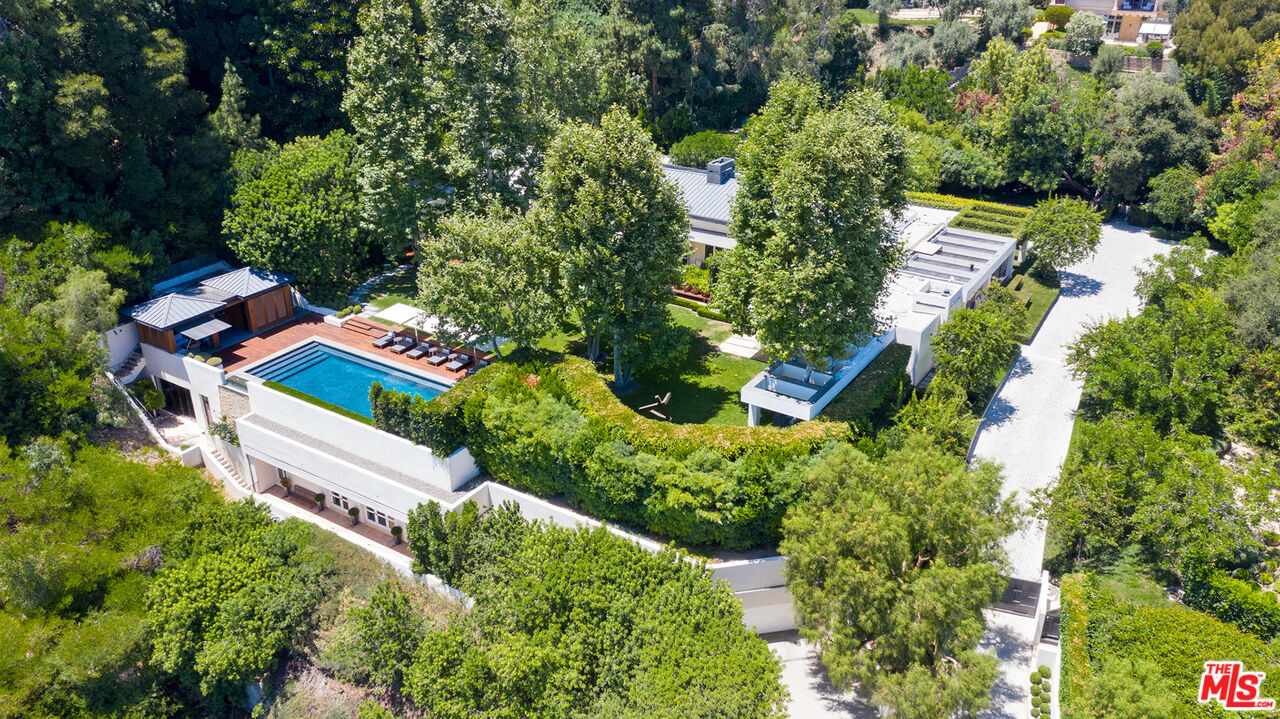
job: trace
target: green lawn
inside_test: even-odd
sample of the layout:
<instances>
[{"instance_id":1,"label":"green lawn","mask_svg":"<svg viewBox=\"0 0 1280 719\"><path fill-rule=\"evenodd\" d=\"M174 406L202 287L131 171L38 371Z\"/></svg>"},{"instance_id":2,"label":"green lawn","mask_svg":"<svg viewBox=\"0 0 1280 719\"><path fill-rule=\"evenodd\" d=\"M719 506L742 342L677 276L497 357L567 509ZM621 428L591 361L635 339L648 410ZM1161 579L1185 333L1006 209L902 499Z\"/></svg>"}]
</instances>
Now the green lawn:
<instances>
[{"instance_id":1,"label":"green lawn","mask_svg":"<svg viewBox=\"0 0 1280 719\"><path fill-rule=\"evenodd\" d=\"M738 400L741 387L765 367L764 363L719 352L716 347L733 332L728 324L704 318L689 309L671 305L670 309L676 323L697 333L686 362L680 367L665 371L648 373L638 378L639 388L634 392L619 399L633 409L652 402L654 395L673 394L667 410L674 422L745 426L747 417L746 407Z\"/></svg>"},{"instance_id":2,"label":"green lawn","mask_svg":"<svg viewBox=\"0 0 1280 719\"><path fill-rule=\"evenodd\" d=\"M1030 299L1032 304L1029 309L1027 322L1018 339L1022 344L1029 344L1058 296L1060 290L1056 282L1047 284L1027 273L1023 276L1015 276L1010 283L1010 288L1016 287L1020 279L1023 283L1022 289L1015 292L1018 296L1025 300Z\"/></svg>"},{"instance_id":3,"label":"green lawn","mask_svg":"<svg viewBox=\"0 0 1280 719\"><path fill-rule=\"evenodd\" d=\"M415 282L416 274L412 269L387 279L377 285L366 295L365 302L373 305L381 310L398 303L412 304L413 300L417 293L416 283Z\"/></svg>"}]
</instances>

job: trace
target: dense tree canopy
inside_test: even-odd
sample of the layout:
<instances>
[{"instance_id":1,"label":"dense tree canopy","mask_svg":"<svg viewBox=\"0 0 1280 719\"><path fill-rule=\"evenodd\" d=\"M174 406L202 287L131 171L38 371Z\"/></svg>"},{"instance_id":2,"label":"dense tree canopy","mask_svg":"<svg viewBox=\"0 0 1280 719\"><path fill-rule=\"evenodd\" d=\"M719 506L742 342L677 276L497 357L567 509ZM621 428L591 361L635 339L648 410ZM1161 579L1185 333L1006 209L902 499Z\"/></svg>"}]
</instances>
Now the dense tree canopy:
<instances>
[{"instance_id":1,"label":"dense tree canopy","mask_svg":"<svg viewBox=\"0 0 1280 719\"><path fill-rule=\"evenodd\" d=\"M550 148L539 182L540 197L535 207L535 228L557 255L562 300L585 331L589 356L596 357L602 340L613 345L615 382L621 387L629 382L635 365L627 360L626 351L641 335L666 322L665 305L687 247L688 218L674 186L665 180L654 145L638 123L617 107L606 115L600 127L573 124L562 129Z\"/></svg>"},{"instance_id":2,"label":"dense tree canopy","mask_svg":"<svg viewBox=\"0 0 1280 719\"><path fill-rule=\"evenodd\" d=\"M798 82L776 83L768 105L750 123L740 153L743 166L729 230L739 243L719 261L720 277L713 289L716 302L740 330L757 333L769 356L783 360L796 355L815 365L844 357L851 344L879 332L873 309L900 252L887 215L902 210L905 162L903 137L884 102L867 92L849 94L841 102L829 105L816 85Z\"/></svg>"},{"instance_id":3,"label":"dense tree canopy","mask_svg":"<svg viewBox=\"0 0 1280 719\"><path fill-rule=\"evenodd\" d=\"M233 192L222 230L229 246L243 262L261 268L293 274L303 292L314 292L326 298L359 266L369 249L359 219L358 165L354 139L340 130L324 138L304 137L280 147L241 151L236 157Z\"/></svg>"},{"instance_id":4,"label":"dense tree canopy","mask_svg":"<svg viewBox=\"0 0 1280 719\"><path fill-rule=\"evenodd\" d=\"M1280 9L1267 0L1191 0L1189 11L1175 17L1173 41L1176 47L1174 55L1179 61L1195 67L1204 72L1217 68L1225 71L1235 80L1232 84L1238 86L1246 71L1247 66L1260 45L1280 32Z\"/></svg>"},{"instance_id":5,"label":"dense tree canopy","mask_svg":"<svg viewBox=\"0 0 1280 719\"><path fill-rule=\"evenodd\" d=\"M893 708L895 716L924 717L949 716L962 711L976 712L987 705L995 670L994 657L974 651L983 631L982 611L1003 589L1001 539L1014 528L1015 505L1000 498L1000 479L996 467L982 463L967 471L963 459L933 446L926 437L916 436L875 463L847 445L832 446L816 456L807 472L811 496L793 508L787 517L782 551L789 557L786 573L804 635L816 644L833 682L841 688L859 684L861 692L876 704Z\"/></svg>"}]
</instances>

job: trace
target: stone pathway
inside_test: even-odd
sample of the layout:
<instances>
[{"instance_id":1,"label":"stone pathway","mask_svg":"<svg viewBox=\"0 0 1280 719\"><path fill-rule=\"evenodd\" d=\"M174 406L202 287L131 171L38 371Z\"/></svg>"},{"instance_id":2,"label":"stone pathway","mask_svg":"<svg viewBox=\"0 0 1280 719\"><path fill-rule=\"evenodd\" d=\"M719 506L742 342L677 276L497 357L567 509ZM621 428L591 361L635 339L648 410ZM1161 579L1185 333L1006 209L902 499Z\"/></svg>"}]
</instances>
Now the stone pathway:
<instances>
[{"instance_id":1,"label":"stone pathway","mask_svg":"<svg viewBox=\"0 0 1280 719\"><path fill-rule=\"evenodd\" d=\"M401 274L411 268L409 264L403 264L382 272L367 280L356 288L348 297L348 303L355 304L359 302L376 286L383 281L391 277Z\"/></svg>"},{"instance_id":2,"label":"stone pathway","mask_svg":"<svg viewBox=\"0 0 1280 719\"><path fill-rule=\"evenodd\" d=\"M1145 231L1118 221L1103 226L1102 241L1096 256L1061 273L1060 297L1031 343L1022 347L1016 363L984 414L971 454L971 459L989 459L1003 465L1005 495L1015 492L1025 505L1031 491L1048 485L1056 476L1068 450L1075 414L1081 395L1081 383L1072 378L1065 361L1070 346L1087 324L1100 319L1137 312L1139 303L1132 293L1137 280L1136 270L1150 257L1168 250L1165 245ZM1037 643L1034 622L992 622L983 646L1002 657L1002 675L993 691L993 705L983 716L1019 719L1029 716L1030 703L1027 676L1033 667ZM1030 523L1005 541L1013 576L1040 581L1046 533L1040 523Z\"/></svg>"}]
</instances>

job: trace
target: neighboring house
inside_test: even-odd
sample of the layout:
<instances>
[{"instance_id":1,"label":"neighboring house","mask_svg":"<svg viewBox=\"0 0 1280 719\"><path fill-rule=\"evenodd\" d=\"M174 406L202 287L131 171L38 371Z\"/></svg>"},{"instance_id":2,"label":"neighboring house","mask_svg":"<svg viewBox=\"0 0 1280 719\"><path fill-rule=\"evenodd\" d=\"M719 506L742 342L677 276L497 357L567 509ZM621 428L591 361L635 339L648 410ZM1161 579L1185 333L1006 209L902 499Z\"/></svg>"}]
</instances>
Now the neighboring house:
<instances>
[{"instance_id":1,"label":"neighboring house","mask_svg":"<svg viewBox=\"0 0 1280 719\"><path fill-rule=\"evenodd\" d=\"M718 158L708 164L705 170L668 165L663 168L668 180L679 188L685 202L691 225L689 240L692 251L687 261L701 267L714 252L733 248L737 242L727 234L732 200L738 189L738 180L734 177L735 161L730 158Z\"/></svg>"},{"instance_id":2,"label":"neighboring house","mask_svg":"<svg viewBox=\"0 0 1280 719\"><path fill-rule=\"evenodd\" d=\"M1171 33L1172 26L1158 0L1064 0L1053 4L1064 4L1078 11L1088 11L1102 16L1106 22L1104 40L1126 43L1148 42L1152 40L1167 41Z\"/></svg>"}]
</instances>

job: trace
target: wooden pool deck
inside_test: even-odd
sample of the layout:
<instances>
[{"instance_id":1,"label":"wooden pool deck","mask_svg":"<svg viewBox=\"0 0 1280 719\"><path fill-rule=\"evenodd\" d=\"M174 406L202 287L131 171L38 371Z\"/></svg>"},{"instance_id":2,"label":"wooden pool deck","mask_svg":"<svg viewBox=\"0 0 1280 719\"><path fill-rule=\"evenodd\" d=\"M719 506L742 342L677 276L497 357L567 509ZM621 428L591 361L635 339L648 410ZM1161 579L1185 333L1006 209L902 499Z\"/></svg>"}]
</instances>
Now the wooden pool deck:
<instances>
[{"instance_id":1,"label":"wooden pool deck","mask_svg":"<svg viewBox=\"0 0 1280 719\"><path fill-rule=\"evenodd\" d=\"M375 348L372 344L373 339L388 330L404 331L399 328L362 318L341 328L324 322L321 314L309 313L214 353L223 360L223 369L229 374L275 353L306 340L319 337L353 349L376 355L379 359L393 365L405 366L423 374L442 379L451 384L465 376L465 370L454 372L430 365L425 358L414 360L386 349ZM469 355L470 349L464 349Z\"/></svg>"}]
</instances>

